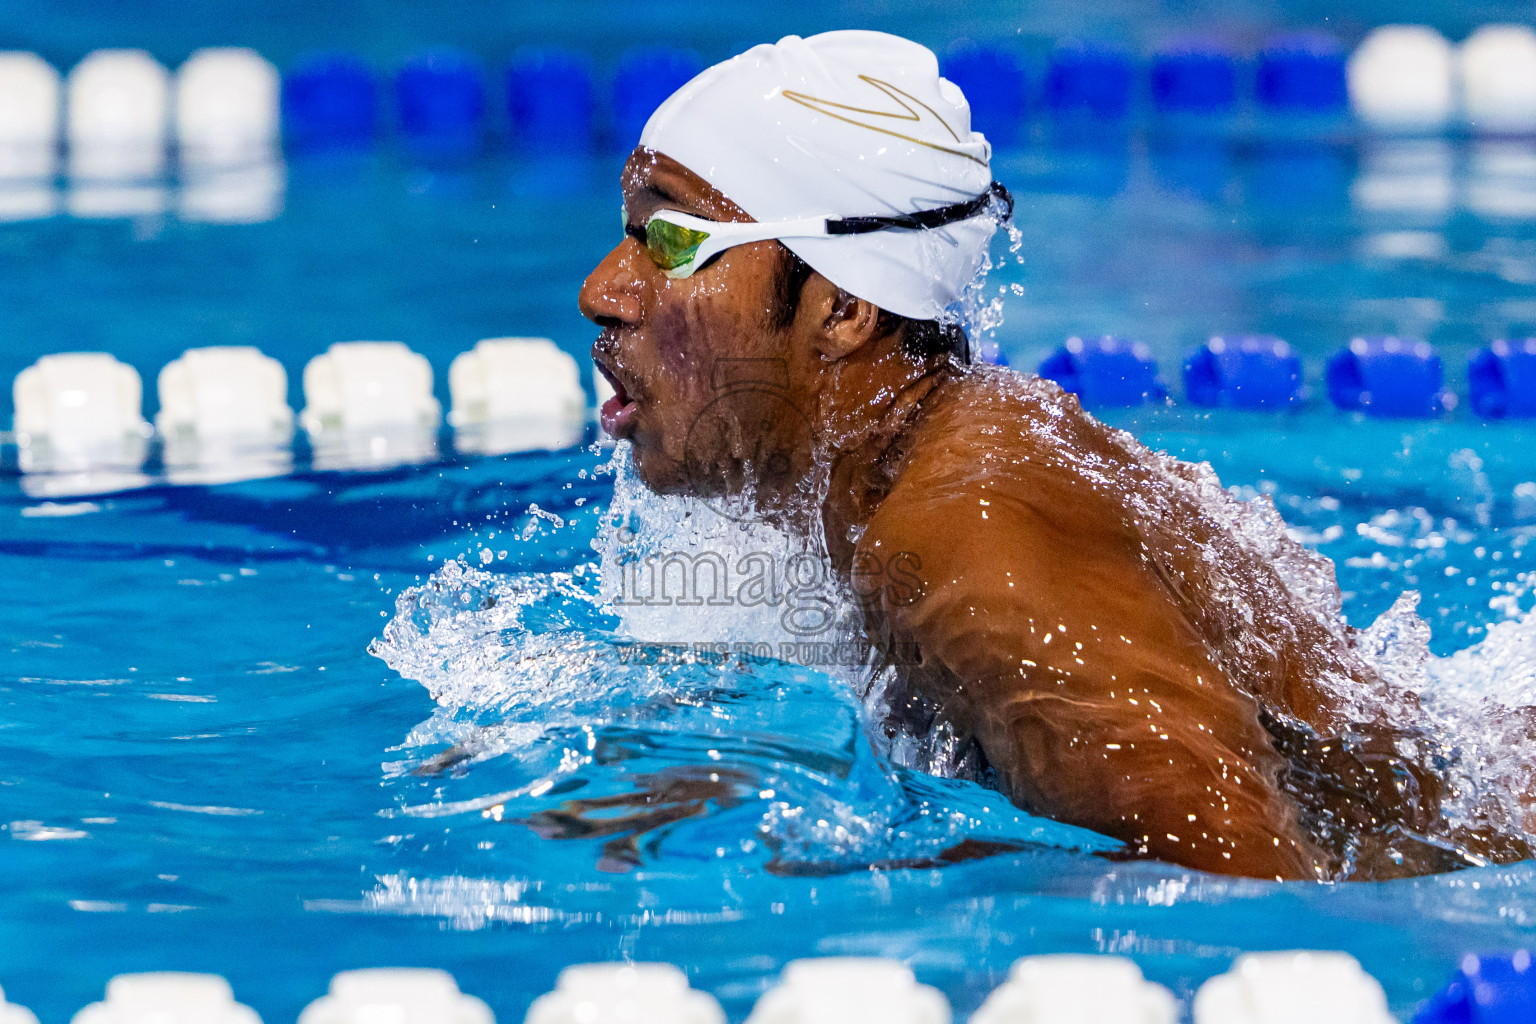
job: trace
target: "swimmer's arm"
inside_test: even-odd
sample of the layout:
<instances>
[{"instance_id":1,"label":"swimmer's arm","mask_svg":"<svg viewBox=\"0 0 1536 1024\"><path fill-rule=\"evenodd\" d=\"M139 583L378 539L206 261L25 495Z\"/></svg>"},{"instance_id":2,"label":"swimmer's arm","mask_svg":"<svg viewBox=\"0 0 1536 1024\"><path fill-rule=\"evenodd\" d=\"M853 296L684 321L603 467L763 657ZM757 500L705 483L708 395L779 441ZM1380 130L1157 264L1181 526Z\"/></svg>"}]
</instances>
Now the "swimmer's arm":
<instances>
[{"instance_id":1,"label":"swimmer's arm","mask_svg":"<svg viewBox=\"0 0 1536 1024\"><path fill-rule=\"evenodd\" d=\"M884 586L872 596L893 642L922 661L917 674L955 692L934 694L975 735L1012 800L1035 812L1119 838L1138 852L1205 870L1258 877L1313 878L1323 860L1297 822L1295 805L1274 783L1281 764L1250 698L1238 692L1219 670L1153 578L1104 526L1087 514L1063 525L992 497L984 520L976 498L903 505L898 487L861 540L855 566L882 566ZM890 575L892 564L905 564L906 587Z\"/></svg>"}]
</instances>

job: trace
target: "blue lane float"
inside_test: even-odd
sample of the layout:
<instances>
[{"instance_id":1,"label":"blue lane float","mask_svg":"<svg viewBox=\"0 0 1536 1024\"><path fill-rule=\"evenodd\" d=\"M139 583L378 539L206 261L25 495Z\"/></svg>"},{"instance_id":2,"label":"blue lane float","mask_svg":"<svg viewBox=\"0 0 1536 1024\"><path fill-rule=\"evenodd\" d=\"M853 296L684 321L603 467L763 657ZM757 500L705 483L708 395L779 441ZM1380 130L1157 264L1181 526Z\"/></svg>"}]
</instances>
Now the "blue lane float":
<instances>
[{"instance_id":1,"label":"blue lane float","mask_svg":"<svg viewBox=\"0 0 1536 1024\"><path fill-rule=\"evenodd\" d=\"M1028 80L1024 63L1017 53L1001 45L961 42L951 49L943 62L943 76L960 87L970 105L972 127L984 133L993 144L1008 145L1017 141L1028 111Z\"/></svg>"},{"instance_id":2,"label":"blue lane float","mask_svg":"<svg viewBox=\"0 0 1536 1024\"><path fill-rule=\"evenodd\" d=\"M359 58L345 53L327 53L312 57L291 71L282 83L282 111L285 138L291 146L302 148L356 147L368 144L374 138L377 115L377 86L371 69Z\"/></svg>"},{"instance_id":3,"label":"blue lane float","mask_svg":"<svg viewBox=\"0 0 1536 1024\"><path fill-rule=\"evenodd\" d=\"M643 47L627 51L621 58L613 83L612 98L613 133L614 141L620 148L626 150L635 145L649 116L674 92L703 70L703 63L698 54L690 50Z\"/></svg>"},{"instance_id":4,"label":"blue lane float","mask_svg":"<svg viewBox=\"0 0 1536 1024\"><path fill-rule=\"evenodd\" d=\"M514 144L533 150L559 152L591 149L594 133L595 89L592 63L584 54L559 48L523 48L515 54L508 73L507 96L509 123Z\"/></svg>"},{"instance_id":5,"label":"blue lane float","mask_svg":"<svg viewBox=\"0 0 1536 1024\"><path fill-rule=\"evenodd\" d=\"M1209 115L1223 113L1232 109L1237 99L1237 73L1236 62L1231 54L1209 43L1192 41L1165 48L1155 56L1151 73L1151 92L1154 105L1161 112Z\"/></svg>"},{"instance_id":6,"label":"blue lane float","mask_svg":"<svg viewBox=\"0 0 1536 1024\"><path fill-rule=\"evenodd\" d=\"M1536 337L1520 340L1500 340L1472 355L1468 369L1469 399L1475 413L1486 418L1536 417Z\"/></svg>"},{"instance_id":7,"label":"blue lane float","mask_svg":"<svg viewBox=\"0 0 1536 1024\"><path fill-rule=\"evenodd\" d=\"M1322 33L1297 33L1276 37L1261 52L1255 83L1256 98L1261 106L1275 112L1291 114L1324 114L1341 112L1347 107L1346 52L1337 39Z\"/></svg>"},{"instance_id":8,"label":"blue lane float","mask_svg":"<svg viewBox=\"0 0 1536 1024\"><path fill-rule=\"evenodd\" d=\"M485 109L484 74L478 61L470 55L453 49L437 49L414 55L407 60L396 76L395 89L400 130L409 144L434 151L462 151L475 149L480 141Z\"/></svg>"},{"instance_id":9,"label":"blue lane float","mask_svg":"<svg viewBox=\"0 0 1536 1024\"><path fill-rule=\"evenodd\" d=\"M1300 359L1286 342L1273 336L1251 335L1230 338L1214 337L1189 357L1182 370L1186 396L1192 404L1208 408L1223 407L1242 409L1278 409L1298 405L1302 398L1302 369Z\"/></svg>"},{"instance_id":10,"label":"blue lane float","mask_svg":"<svg viewBox=\"0 0 1536 1024\"><path fill-rule=\"evenodd\" d=\"M1449 982L1426 1002L1412 1020L1412 1024L1525 1024L1536 1019L1536 975L1529 950L1522 949L1509 953L1465 956Z\"/></svg>"},{"instance_id":11,"label":"blue lane float","mask_svg":"<svg viewBox=\"0 0 1536 1024\"><path fill-rule=\"evenodd\" d=\"M1341 410L1363 412L1370 416L1427 418L1441 414L1447 406L1447 395L1442 391L1443 373L1441 359L1428 344L1420 340L1391 337L1356 338L1328 361L1325 374L1329 398Z\"/></svg>"},{"instance_id":12,"label":"blue lane float","mask_svg":"<svg viewBox=\"0 0 1536 1024\"><path fill-rule=\"evenodd\" d=\"M1133 77L1132 61L1125 52L1106 44L1084 41L1070 41L1058 45L1053 52L1045 79L1043 100L1046 107L1056 115L1066 117L1087 117L1102 120L1122 119L1129 110Z\"/></svg>"},{"instance_id":13,"label":"blue lane float","mask_svg":"<svg viewBox=\"0 0 1536 1024\"><path fill-rule=\"evenodd\" d=\"M1099 408L1137 406L1150 401L1163 401L1168 397L1148 348L1140 343L1112 337L1085 340L1074 336L1041 363L1038 372L1040 376L1054 380L1066 390L1078 395L1084 407Z\"/></svg>"}]
</instances>

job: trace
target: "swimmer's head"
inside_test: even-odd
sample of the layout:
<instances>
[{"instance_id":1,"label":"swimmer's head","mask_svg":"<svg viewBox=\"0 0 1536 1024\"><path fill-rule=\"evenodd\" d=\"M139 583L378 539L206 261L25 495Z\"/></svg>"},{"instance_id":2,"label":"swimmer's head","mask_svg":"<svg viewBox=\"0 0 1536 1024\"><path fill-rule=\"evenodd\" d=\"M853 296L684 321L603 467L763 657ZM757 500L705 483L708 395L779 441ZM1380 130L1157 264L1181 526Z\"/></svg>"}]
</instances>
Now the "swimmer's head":
<instances>
[{"instance_id":1,"label":"swimmer's head","mask_svg":"<svg viewBox=\"0 0 1536 1024\"><path fill-rule=\"evenodd\" d=\"M944 318L979 271L997 222L999 193L992 185L989 144L969 127L969 108L959 89L939 76L935 55L917 44L881 32L837 32L760 46L703 72L671 97L650 119L622 174L626 237L590 275L581 292L581 310L602 328L593 356L619 392L602 414L607 430L634 442L636 465L648 486L665 491L699 490L700 479L688 463L777 465L799 479L812 459L796 409L819 433L824 394L839 363L856 360L868 371L903 378L965 353L965 335ZM763 385L763 396L725 403L739 422L700 433L700 417L721 416L721 393L739 385L741 371ZM713 228L706 222L762 227Z\"/></svg>"}]
</instances>

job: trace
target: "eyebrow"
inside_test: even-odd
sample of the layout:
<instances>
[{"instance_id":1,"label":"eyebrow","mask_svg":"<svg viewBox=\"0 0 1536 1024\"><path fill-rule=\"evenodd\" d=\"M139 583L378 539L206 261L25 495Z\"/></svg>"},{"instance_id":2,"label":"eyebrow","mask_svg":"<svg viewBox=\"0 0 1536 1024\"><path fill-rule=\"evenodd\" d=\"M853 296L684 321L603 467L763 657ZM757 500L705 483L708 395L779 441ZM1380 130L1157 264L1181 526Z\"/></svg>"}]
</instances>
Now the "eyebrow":
<instances>
[{"instance_id":1,"label":"eyebrow","mask_svg":"<svg viewBox=\"0 0 1536 1024\"><path fill-rule=\"evenodd\" d=\"M644 198L654 201L658 208L675 208L682 212L696 212L702 216L706 214L692 201L683 197L664 185L658 183L653 180L640 190L637 198Z\"/></svg>"},{"instance_id":2,"label":"eyebrow","mask_svg":"<svg viewBox=\"0 0 1536 1024\"><path fill-rule=\"evenodd\" d=\"M688 213L710 220L719 219L715 213L704 209L694 202L680 197L669 189L653 181L649 181L634 193L632 201L626 202L626 208L632 211L645 210L647 214L666 209L682 213ZM644 232L631 221L626 221L626 233L645 244Z\"/></svg>"}]
</instances>

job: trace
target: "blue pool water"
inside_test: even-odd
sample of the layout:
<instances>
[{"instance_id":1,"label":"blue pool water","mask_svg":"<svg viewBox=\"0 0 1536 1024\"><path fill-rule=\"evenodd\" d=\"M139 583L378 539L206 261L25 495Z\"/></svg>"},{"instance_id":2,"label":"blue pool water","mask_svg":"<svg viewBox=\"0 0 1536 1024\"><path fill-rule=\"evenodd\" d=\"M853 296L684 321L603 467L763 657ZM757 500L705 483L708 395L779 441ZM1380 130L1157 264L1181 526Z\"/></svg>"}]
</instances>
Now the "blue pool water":
<instances>
[{"instance_id":1,"label":"blue pool water","mask_svg":"<svg viewBox=\"0 0 1536 1024\"><path fill-rule=\"evenodd\" d=\"M1022 954L1054 951L1123 952L1183 997L1245 949L1346 948L1383 982L1396 1012L1408 1014L1466 950L1528 944L1536 917L1536 872L1527 864L1387 884L1271 885L1104 858L1104 839L1025 815L977 785L895 767L865 734L862 705L838 676L796 665L692 660L657 666L626 663L619 620L600 605L596 551L614 484L608 448L451 461L366 475L315 472L222 487L164 487L42 502L0 477L0 736L0 986L51 1024L64 1021L116 972L163 968L218 971L268 1020L291 1020L340 968L439 965L510 1021L572 961L621 958L674 960L738 1018L787 959L848 952L900 956L968 1012ZM1073 140L1039 125L996 166L1017 197L1023 257L993 275L1004 305L995 340L1015 365L1032 366L1067 335L1113 333L1145 340L1168 373L1210 333L1274 332L1301 352L1314 400L1295 414L1202 414L1185 407L1105 414L1154 447L1213 464L1226 484L1272 497L1299 537L1335 560L1350 622L1366 626L1411 587L1442 658L1504 629L1474 674L1517 690L1533 686L1529 539L1536 534L1536 427L1478 422L1463 410L1426 423L1364 421L1327 410L1319 396L1322 360L1355 333L1419 334L1438 346L1458 391L1467 353L1497 337L1536 334L1536 147L1453 140L1393 144L1146 129ZM418 166L387 150L353 158L289 162L280 217L255 225L53 219L0 226L0 381L53 350L109 350L147 377L191 345L255 344L287 365L295 408L303 362L338 339L400 338L432 360L444 400L447 362L482 336L546 334L584 361L590 331L575 311L575 287L613 240L616 154L551 162L497 153L460 167ZM164 40L166 60L213 39L153 5L130 25L61 8L18 39L68 64L63 39L99 44ZM362 7L285 30L275 13L242 36L282 57L336 36L383 57L413 47L423 25L369 23ZM618 796L647 785L689 794L661 808L676 818L626 845L624 828L560 818L565 801ZM705 49L797 27L783 11L692 36ZM941 868L918 866L964 837L1012 844L1011 852ZM469 741L477 757L435 775L416 771L450 744ZM1129 5L1117 17L1142 26L1198 17L1196 6L1149 14ZM915 6L902 16L939 43L940 13ZM538 7L503 36L557 22ZM1001 25L1001 9L977 8L977 31ZM1238 6L1234 19L1254 33L1263 18ZM1032 31L1082 30L1065 15Z\"/></svg>"}]
</instances>

